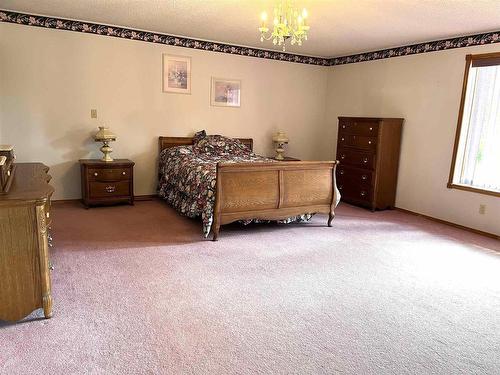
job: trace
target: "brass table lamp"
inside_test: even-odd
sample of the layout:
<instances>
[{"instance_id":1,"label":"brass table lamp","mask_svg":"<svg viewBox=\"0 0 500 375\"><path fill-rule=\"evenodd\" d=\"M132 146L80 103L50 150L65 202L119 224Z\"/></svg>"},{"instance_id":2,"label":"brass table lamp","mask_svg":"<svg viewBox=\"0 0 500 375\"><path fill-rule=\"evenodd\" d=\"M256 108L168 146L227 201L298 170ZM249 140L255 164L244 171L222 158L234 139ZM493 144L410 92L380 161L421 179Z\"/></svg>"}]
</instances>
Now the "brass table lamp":
<instances>
[{"instance_id":1,"label":"brass table lamp","mask_svg":"<svg viewBox=\"0 0 500 375\"><path fill-rule=\"evenodd\" d=\"M104 146L101 146L100 151L104 154L101 160L107 162L113 161L110 155L113 150L109 143L116 140L116 135L109 131L109 128L100 125L99 130L95 135L93 139L97 142L102 142Z\"/></svg>"},{"instance_id":2,"label":"brass table lamp","mask_svg":"<svg viewBox=\"0 0 500 375\"><path fill-rule=\"evenodd\" d=\"M284 145L288 143L289 139L283 131L279 131L273 136L272 140L276 145L276 149L275 147L276 154L275 159L278 160L284 160L284 154L285 148L284 150Z\"/></svg>"}]
</instances>

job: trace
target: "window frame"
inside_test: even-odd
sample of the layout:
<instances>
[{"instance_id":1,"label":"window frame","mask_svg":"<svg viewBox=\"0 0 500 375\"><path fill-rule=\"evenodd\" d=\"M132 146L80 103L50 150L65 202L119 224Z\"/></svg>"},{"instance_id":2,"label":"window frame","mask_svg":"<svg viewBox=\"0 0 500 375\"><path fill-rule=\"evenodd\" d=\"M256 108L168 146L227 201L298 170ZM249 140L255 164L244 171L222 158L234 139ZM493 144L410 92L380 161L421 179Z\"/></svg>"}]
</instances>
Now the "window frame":
<instances>
[{"instance_id":1,"label":"window frame","mask_svg":"<svg viewBox=\"0 0 500 375\"><path fill-rule=\"evenodd\" d=\"M447 187L451 189L456 189L483 194L500 197L500 192L474 187L468 185L458 184L453 182L454 178L455 168L462 127L462 123L466 97L469 72L473 61L486 60L500 60L500 52L495 52L493 53L480 54L474 55L470 54L466 55L466 60L461 99L460 104L454 145L453 149L452 160Z\"/></svg>"}]
</instances>

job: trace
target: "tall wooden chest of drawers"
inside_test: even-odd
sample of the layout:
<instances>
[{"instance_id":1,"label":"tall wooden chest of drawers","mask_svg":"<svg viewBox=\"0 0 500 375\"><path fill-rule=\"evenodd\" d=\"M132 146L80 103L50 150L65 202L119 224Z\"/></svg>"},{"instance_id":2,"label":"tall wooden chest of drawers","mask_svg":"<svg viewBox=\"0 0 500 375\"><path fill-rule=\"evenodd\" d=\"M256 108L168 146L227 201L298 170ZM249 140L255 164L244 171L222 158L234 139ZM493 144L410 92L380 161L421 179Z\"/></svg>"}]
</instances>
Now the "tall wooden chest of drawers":
<instances>
[{"instance_id":1,"label":"tall wooden chest of drawers","mask_svg":"<svg viewBox=\"0 0 500 375\"><path fill-rule=\"evenodd\" d=\"M52 312L51 283L49 265L49 254L50 236L49 231L52 219L50 213L50 200L54 190L48 183L50 181L49 168L40 163L16 163L15 171L12 177L12 182L7 193L0 195L0 320L15 321L28 315L37 308L43 308L45 317L50 319Z\"/></svg>"},{"instance_id":2,"label":"tall wooden chest of drawers","mask_svg":"<svg viewBox=\"0 0 500 375\"><path fill-rule=\"evenodd\" d=\"M87 208L92 205L111 204L126 202L130 204L134 204L133 179L133 172L134 162L127 159L116 159L110 162L106 162L98 159L80 159L81 170L82 198L84 204Z\"/></svg>"},{"instance_id":3,"label":"tall wooden chest of drawers","mask_svg":"<svg viewBox=\"0 0 500 375\"><path fill-rule=\"evenodd\" d=\"M337 184L343 201L354 204L371 208L372 210L394 208L397 182L401 137L403 118L373 118L351 117L339 117L339 124L337 146L337 159L341 162L337 169Z\"/></svg>"}]
</instances>

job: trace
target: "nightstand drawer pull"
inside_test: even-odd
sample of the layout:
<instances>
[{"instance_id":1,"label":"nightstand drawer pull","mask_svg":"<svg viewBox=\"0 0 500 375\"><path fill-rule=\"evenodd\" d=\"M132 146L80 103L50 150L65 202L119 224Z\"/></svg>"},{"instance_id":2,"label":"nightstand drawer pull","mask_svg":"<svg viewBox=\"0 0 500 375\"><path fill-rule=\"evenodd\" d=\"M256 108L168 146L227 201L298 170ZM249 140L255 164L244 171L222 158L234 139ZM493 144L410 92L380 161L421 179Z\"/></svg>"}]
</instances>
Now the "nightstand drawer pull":
<instances>
[{"instance_id":1,"label":"nightstand drawer pull","mask_svg":"<svg viewBox=\"0 0 500 375\"><path fill-rule=\"evenodd\" d=\"M98 173L96 172L95 171L94 176L98 176Z\"/></svg>"},{"instance_id":2,"label":"nightstand drawer pull","mask_svg":"<svg viewBox=\"0 0 500 375\"><path fill-rule=\"evenodd\" d=\"M362 175L361 178L362 180L366 181L367 179L367 175Z\"/></svg>"},{"instance_id":3,"label":"nightstand drawer pull","mask_svg":"<svg viewBox=\"0 0 500 375\"><path fill-rule=\"evenodd\" d=\"M126 175L126 172L124 171L123 170L122 175Z\"/></svg>"},{"instance_id":4,"label":"nightstand drawer pull","mask_svg":"<svg viewBox=\"0 0 500 375\"><path fill-rule=\"evenodd\" d=\"M115 192L116 189L115 186L106 186L105 190L109 193L111 193Z\"/></svg>"}]
</instances>

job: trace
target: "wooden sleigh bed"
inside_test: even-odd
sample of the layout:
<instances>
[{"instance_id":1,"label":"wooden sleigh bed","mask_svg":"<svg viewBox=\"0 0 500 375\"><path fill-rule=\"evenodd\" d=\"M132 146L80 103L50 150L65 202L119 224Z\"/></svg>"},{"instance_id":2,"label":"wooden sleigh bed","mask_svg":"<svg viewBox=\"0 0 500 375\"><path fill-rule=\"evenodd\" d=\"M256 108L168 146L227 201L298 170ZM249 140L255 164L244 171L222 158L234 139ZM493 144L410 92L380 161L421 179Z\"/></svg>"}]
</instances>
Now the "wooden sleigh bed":
<instances>
[{"instance_id":1,"label":"wooden sleigh bed","mask_svg":"<svg viewBox=\"0 0 500 375\"><path fill-rule=\"evenodd\" d=\"M309 213L324 213L329 215L327 223L329 227L334 217L334 210L340 197L336 184L335 174L337 161L288 161L284 162L237 163L217 163L216 172L216 191L212 230L214 240L218 239L220 226L229 223L240 220L260 219L265 220L278 220ZM160 136L159 141L160 153L165 149L177 146L184 146L193 144L193 137L168 137ZM253 139L238 139L251 150L253 149Z\"/></svg>"}]
</instances>

